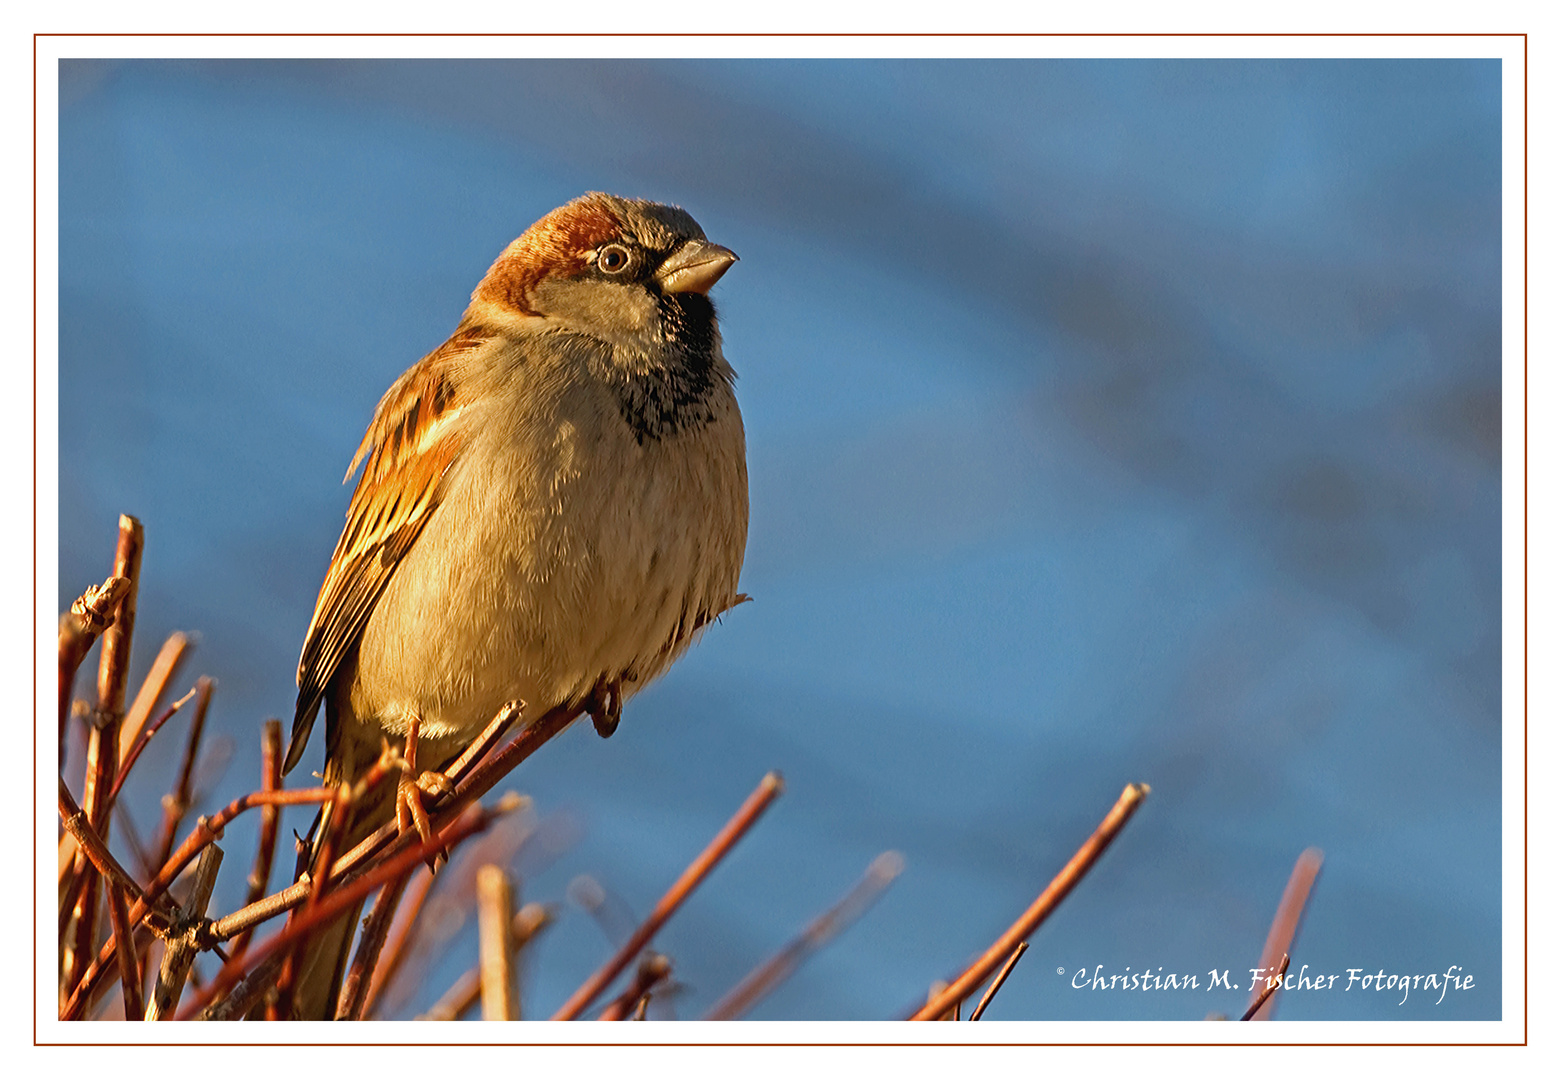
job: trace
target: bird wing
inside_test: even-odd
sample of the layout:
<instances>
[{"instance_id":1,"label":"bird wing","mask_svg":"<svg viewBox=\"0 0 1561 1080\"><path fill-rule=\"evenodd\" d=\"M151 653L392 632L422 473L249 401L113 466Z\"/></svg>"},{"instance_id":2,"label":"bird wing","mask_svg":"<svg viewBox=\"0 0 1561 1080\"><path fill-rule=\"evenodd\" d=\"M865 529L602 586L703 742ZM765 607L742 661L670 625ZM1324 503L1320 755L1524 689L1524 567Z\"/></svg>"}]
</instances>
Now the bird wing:
<instances>
[{"instance_id":1,"label":"bird wing","mask_svg":"<svg viewBox=\"0 0 1561 1080\"><path fill-rule=\"evenodd\" d=\"M326 690L360 636L388 582L440 503L443 477L461 450L460 428L453 422L463 409L453 376L461 356L485 343L489 335L465 327L402 375L383 396L343 481L349 481L361 462L365 468L350 502L345 525L325 577L303 647L297 677L299 691L284 772L291 771L301 757Z\"/></svg>"}]
</instances>

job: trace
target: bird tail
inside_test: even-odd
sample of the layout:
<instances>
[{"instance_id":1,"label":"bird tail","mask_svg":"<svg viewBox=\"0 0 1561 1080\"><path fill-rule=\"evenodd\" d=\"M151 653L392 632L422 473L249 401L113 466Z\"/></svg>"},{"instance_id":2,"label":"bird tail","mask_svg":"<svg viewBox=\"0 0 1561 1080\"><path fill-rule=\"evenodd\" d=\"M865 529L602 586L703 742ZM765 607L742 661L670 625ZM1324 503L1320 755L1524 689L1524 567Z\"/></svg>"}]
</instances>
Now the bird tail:
<instances>
[{"instance_id":1,"label":"bird tail","mask_svg":"<svg viewBox=\"0 0 1561 1080\"><path fill-rule=\"evenodd\" d=\"M303 1020L336 1020L338 1001L363 905L361 901L310 935L295 958L291 1016ZM351 850L391 816L396 782L394 776L383 779L350 806L348 819L338 831L333 860ZM328 787L341 783L347 773L356 779L374 760L352 762L353 755L333 754L325 769L325 780ZM331 828L329 805L317 816L305 868L313 875L325 869L319 865L322 847Z\"/></svg>"}]
</instances>

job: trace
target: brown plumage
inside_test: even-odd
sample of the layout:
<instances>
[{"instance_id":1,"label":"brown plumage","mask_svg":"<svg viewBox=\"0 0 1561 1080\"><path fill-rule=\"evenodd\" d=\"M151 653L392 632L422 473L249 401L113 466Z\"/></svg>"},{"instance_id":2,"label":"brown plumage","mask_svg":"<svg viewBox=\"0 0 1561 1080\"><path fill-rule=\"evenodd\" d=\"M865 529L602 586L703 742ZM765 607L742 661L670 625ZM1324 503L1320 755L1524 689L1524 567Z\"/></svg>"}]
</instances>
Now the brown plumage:
<instances>
[{"instance_id":1,"label":"brown plumage","mask_svg":"<svg viewBox=\"0 0 1561 1080\"><path fill-rule=\"evenodd\" d=\"M585 699L614 703L598 729L610 734L619 704L666 669L714 617L734 604L748 526L743 427L707 292L736 257L708 240L690 216L674 207L593 193L551 212L504 250L481 281L454 335L398 379L382 399L348 473L364 466L304 642L288 771L300 761L319 707L326 708L326 779L353 780L380 755L381 736L399 740L418 722L420 769L439 769L455 756L507 700L524 700L529 717ZM329 1016L352 922L346 920L317 939L295 998L299 1017ZM387 819L392 803L383 796L354 813L343 842L349 845Z\"/></svg>"}]
</instances>

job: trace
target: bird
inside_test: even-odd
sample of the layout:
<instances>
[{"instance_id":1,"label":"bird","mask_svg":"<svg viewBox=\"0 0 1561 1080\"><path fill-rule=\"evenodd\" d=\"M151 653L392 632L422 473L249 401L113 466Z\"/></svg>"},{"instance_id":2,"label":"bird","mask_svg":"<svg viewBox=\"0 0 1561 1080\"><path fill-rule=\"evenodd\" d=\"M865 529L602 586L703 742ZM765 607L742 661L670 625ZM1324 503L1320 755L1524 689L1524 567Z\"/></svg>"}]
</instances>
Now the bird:
<instances>
[{"instance_id":1,"label":"bird","mask_svg":"<svg viewBox=\"0 0 1561 1080\"><path fill-rule=\"evenodd\" d=\"M585 705L603 738L616 730L624 702L667 669L714 619L747 598L738 589L749 525L744 427L709 290L738 259L730 249L710 241L691 214L673 205L592 191L544 215L504 249L481 279L452 335L397 378L380 401L343 482L363 467L305 636L297 676L298 693L284 773L299 765L321 707L325 713L325 784L353 783L391 747L413 743L423 784L402 777L394 799L382 794L353 804L338 854L391 818L397 799L412 802L510 700L533 719L560 705ZM299 1019L332 1019L357 911L313 935L294 987L293 1014Z\"/></svg>"}]
</instances>

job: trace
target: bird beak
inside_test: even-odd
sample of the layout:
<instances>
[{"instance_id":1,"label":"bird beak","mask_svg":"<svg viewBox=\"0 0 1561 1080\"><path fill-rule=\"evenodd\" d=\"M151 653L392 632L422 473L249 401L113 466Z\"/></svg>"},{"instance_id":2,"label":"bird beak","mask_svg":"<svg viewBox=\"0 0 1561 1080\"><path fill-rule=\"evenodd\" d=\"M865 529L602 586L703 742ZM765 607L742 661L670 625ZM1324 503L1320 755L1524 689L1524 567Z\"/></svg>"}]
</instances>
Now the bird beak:
<instances>
[{"instance_id":1,"label":"bird beak","mask_svg":"<svg viewBox=\"0 0 1561 1080\"><path fill-rule=\"evenodd\" d=\"M655 276L663 292L670 294L692 292L704 294L714 285L732 264L738 260L738 256L725 247L705 241L689 240L662 264Z\"/></svg>"}]
</instances>

